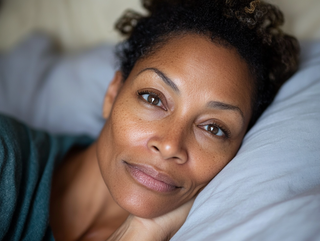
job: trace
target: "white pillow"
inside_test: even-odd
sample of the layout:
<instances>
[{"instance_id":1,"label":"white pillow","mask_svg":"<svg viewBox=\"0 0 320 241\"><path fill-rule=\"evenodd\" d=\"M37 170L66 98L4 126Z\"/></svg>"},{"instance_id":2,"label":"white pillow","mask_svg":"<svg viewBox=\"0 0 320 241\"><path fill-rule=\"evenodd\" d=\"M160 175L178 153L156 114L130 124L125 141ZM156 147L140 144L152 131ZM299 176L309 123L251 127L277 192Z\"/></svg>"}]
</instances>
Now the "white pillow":
<instances>
[{"instance_id":1,"label":"white pillow","mask_svg":"<svg viewBox=\"0 0 320 241\"><path fill-rule=\"evenodd\" d=\"M265 112L246 136L237 155L211 182L198 196L184 225L171 240L212 240L216 241L245 240L286 240L291 241L314 240L320 240L320 43L304 45L302 51L302 62L300 70L283 86L272 105Z\"/></svg>"}]
</instances>

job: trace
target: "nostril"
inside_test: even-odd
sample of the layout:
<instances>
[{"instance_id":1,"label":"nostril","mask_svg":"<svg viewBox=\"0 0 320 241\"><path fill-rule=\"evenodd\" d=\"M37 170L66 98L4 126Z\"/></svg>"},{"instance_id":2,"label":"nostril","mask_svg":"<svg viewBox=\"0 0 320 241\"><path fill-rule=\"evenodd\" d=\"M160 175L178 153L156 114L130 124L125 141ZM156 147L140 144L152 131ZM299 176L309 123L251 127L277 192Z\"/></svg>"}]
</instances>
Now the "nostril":
<instances>
[{"instance_id":1,"label":"nostril","mask_svg":"<svg viewBox=\"0 0 320 241\"><path fill-rule=\"evenodd\" d=\"M158 151L160 150L155 146L153 146L154 149Z\"/></svg>"}]
</instances>

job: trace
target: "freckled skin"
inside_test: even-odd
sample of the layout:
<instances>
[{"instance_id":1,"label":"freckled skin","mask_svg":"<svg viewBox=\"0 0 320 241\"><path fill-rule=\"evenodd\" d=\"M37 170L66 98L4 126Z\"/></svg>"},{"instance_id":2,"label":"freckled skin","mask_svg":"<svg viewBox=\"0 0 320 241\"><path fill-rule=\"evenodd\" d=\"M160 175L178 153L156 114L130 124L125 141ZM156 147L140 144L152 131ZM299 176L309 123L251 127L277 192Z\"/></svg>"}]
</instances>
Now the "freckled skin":
<instances>
[{"instance_id":1,"label":"freckled skin","mask_svg":"<svg viewBox=\"0 0 320 241\"><path fill-rule=\"evenodd\" d=\"M189 200L206 186L211 179L234 157L240 146L248 125L251 115L250 103L252 78L247 65L233 48L226 48L215 44L203 36L193 35L186 35L172 39L155 53L137 62L128 78L121 87L110 111L106 109L103 113L110 113L97 143L97 156L102 176L113 198L120 206L136 216L147 218L157 217L176 208ZM162 193L151 190L136 182L127 171L123 161L134 164L148 165L169 176L181 187L172 192ZM161 102L165 104L165 109L152 105L140 97L137 92L143 89L154 90L161 93ZM221 124L230 131L230 137L222 137L214 136L204 129L202 125L213 122ZM237 111L207 108L208 101L217 101L231 104L240 108L243 113L243 119ZM162 81L160 77L152 71L139 72L147 68L156 68L161 71L174 82L179 90L179 94ZM118 74L115 78L122 77Z\"/></svg>"}]
</instances>

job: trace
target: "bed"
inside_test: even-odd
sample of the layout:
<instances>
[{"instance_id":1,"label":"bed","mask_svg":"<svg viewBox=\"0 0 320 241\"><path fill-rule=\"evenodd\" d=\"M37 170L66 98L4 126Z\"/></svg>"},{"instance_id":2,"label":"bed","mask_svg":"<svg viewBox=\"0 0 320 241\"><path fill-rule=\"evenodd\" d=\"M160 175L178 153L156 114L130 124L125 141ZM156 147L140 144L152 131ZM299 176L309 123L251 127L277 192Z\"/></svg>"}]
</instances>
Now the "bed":
<instances>
[{"instance_id":1,"label":"bed","mask_svg":"<svg viewBox=\"0 0 320 241\"><path fill-rule=\"evenodd\" d=\"M172 239L176 241L195 240L221 241L238 240L286 240L291 241L320 240L320 26L320 1L276 1L284 11L289 21L285 28L301 40L301 63L298 71L281 89L273 102L246 136L237 155L209 184L198 196L185 223ZM103 23L112 21L104 13L112 12L109 17L114 18L126 6L125 1L92 1L11 0L3 2L0 14L0 39L0 112L6 113L24 121L34 127L55 133L85 134L96 137L104 122L101 111L104 93L117 67L113 55L113 48L117 39L108 24L103 32ZM17 22L30 18L32 12L40 12L22 28ZM80 28L74 25L81 12ZM137 1L132 1L130 7L138 8ZM52 16L59 12L60 22ZM57 12L51 15L45 13L53 9ZM95 31L85 29L91 26L95 26ZM91 37L85 37L86 31L90 31ZM94 20L88 17L94 13ZM40 21L42 17L48 22Z\"/></svg>"}]
</instances>

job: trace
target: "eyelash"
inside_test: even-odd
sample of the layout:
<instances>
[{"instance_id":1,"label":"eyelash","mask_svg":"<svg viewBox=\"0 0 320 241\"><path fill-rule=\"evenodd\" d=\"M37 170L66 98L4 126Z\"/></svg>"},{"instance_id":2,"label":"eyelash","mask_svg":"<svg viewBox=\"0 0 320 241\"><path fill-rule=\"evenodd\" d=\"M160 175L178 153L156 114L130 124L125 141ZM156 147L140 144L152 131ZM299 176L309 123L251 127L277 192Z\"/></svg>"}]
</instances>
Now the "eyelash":
<instances>
[{"instance_id":1,"label":"eyelash","mask_svg":"<svg viewBox=\"0 0 320 241\"><path fill-rule=\"evenodd\" d=\"M162 108L162 109L166 110L165 105L164 107L164 102L161 97L161 94L155 93L154 91L146 90L141 90L137 92L138 95L142 100L151 105ZM230 131L223 126L217 123L213 122L208 124L200 125L200 127L206 131L211 135L215 137L218 137L228 139L230 136ZM151 95L159 99L159 100L162 104L162 106L155 105L149 102L144 98L142 96L146 94ZM223 133L224 136L219 136L205 129L205 128L203 127L211 125L215 127L220 129Z\"/></svg>"},{"instance_id":2,"label":"eyelash","mask_svg":"<svg viewBox=\"0 0 320 241\"><path fill-rule=\"evenodd\" d=\"M164 104L163 98L160 96L162 95L149 90L140 90L142 91L138 91L137 93L142 100L151 105L162 108L162 109L167 110ZM144 95L147 94L155 97L158 98L162 105L160 106L150 103L149 101L144 98L143 99L143 95Z\"/></svg>"},{"instance_id":3,"label":"eyelash","mask_svg":"<svg viewBox=\"0 0 320 241\"><path fill-rule=\"evenodd\" d=\"M230 131L223 126L217 123L209 123L211 124L200 125L202 129L205 129L208 133L209 131L209 134L215 137L218 137L228 139L230 136ZM215 127L220 129L223 133L224 136L220 136L213 133L208 130L207 130L203 127L208 126L211 125Z\"/></svg>"}]
</instances>

